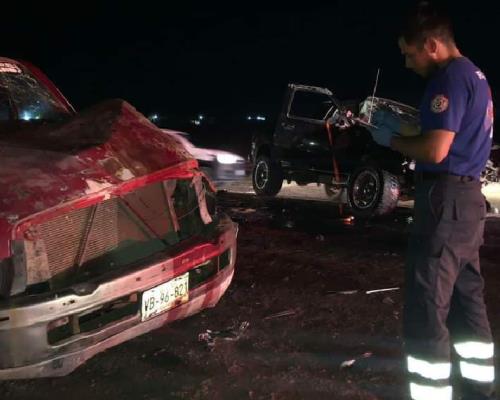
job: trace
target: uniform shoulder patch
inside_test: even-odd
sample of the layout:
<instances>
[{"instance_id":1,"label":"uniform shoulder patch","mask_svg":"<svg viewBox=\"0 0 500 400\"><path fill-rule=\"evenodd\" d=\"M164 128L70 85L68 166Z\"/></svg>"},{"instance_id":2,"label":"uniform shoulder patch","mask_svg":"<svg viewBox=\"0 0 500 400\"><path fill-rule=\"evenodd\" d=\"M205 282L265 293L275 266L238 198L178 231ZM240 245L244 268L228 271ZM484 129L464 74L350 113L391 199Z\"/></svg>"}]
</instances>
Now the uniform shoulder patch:
<instances>
[{"instance_id":1,"label":"uniform shoulder patch","mask_svg":"<svg viewBox=\"0 0 500 400\"><path fill-rule=\"evenodd\" d=\"M476 74L480 80L486 80L486 76L485 75L482 71L478 70L477 72L476 70Z\"/></svg>"},{"instance_id":2,"label":"uniform shoulder patch","mask_svg":"<svg viewBox=\"0 0 500 400\"><path fill-rule=\"evenodd\" d=\"M447 109L449 105L449 101L447 97L441 94L435 96L434 97L431 102L431 111L435 113L441 113L447 110Z\"/></svg>"}]
</instances>

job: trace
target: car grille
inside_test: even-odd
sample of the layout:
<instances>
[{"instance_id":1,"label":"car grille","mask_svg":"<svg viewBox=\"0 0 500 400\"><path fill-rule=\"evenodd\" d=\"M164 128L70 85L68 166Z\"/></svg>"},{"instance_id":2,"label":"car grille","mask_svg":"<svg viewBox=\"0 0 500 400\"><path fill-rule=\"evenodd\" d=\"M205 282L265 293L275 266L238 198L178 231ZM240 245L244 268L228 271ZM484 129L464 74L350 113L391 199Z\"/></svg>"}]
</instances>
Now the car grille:
<instances>
[{"instance_id":1,"label":"car grille","mask_svg":"<svg viewBox=\"0 0 500 400\"><path fill-rule=\"evenodd\" d=\"M91 270L94 264L102 273L104 268L113 268L123 266L163 250L185 238L194 235L203 225L199 212L194 212L198 207L197 197L191 182L182 180L177 182L173 198L174 208L170 207L164 182L151 184L119 197L113 197L98 204L68 212L30 227L24 236L34 239L43 244L42 248L46 253L50 278L61 276L66 277L68 273L76 273L83 270ZM179 216L179 225L177 230L173 223L172 211Z\"/></svg>"},{"instance_id":2,"label":"car grille","mask_svg":"<svg viewBox=\"0 0 500 400\"><path fill-rule=\"evenodd\" d=\"M36 227L39 234L38 238L44 242L49 264L50 275L54 276L74 266L82 265L86 262L102 255L118 247L120 243L120 225L126 223L127 216L121 209L119 198L113 198L94 206L72 211L41 224Z\"/></svg>"},{"instance_id":3,"label":"car grille","mask_svg":"<svg viewBox=\"0 0 500 400\"><path fill-rule=\"evenodd\" d=\"M38 233L37 238L44 241L49 265L49 270L52 277L72 266L75 265L76 258L91 212L91 207L78 210L76 210L34 227Z\"/></svg>"}]
</instances>

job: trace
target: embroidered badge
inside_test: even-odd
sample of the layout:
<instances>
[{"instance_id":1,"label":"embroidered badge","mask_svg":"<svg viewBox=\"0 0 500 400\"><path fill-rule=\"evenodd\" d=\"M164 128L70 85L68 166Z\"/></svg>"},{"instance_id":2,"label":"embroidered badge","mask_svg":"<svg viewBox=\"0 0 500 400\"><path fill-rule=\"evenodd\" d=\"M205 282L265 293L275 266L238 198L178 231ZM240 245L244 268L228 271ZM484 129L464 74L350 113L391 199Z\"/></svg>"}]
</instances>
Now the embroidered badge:
<instances>
[{"instance_id":1,"label":"embroidered badge","mask_svg":"<svg viewBox=\"0 0 500 400\"><path fill-rule=\"evenodd\" d=\"M476 70L476 74L480 80L486 80L486 77L483 72L478 70L477 72Z\"/></svg>"},{"instance_id":2,"label":"embroidered badge","mask_svg":"<svg viewBox=\"0 0 500 400\"><path fill-rule=\"evenodd\" d=\"M431 104L431 111L435 113L441 113L447 110L449 103L449 101L447 97L443 95L437 95L432 99Z\"/></svg>"}]
</instances>

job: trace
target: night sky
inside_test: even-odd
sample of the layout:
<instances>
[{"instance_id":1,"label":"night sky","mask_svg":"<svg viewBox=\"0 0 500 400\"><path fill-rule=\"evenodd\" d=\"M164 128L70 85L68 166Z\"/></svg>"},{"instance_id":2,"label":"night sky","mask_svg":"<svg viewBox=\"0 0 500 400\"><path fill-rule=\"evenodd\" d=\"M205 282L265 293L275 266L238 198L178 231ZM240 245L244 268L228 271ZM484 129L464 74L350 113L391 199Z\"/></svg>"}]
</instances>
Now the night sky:
<instances>
[{"instance_id":1,"label":"night sky","mask_svg":"<svg viewBox=\"0 0 500 400\"><path fill-rule=\"evenodd\" d=\"M77 6L71 2L56 7L28 5L9 12L11 18L2 10L0 55L28 60L39 66L56 84L78 110L105 99L118 97L127 100L144 113L201 113L219 115L233 115L252 113L271 113L279 109L286 84L292 82L330 87L340 98L361 98L371 93L377 69L382 68L378 95L417 105L424 82L410 71L404 70L404 62L397 46L397 29L401 5L409 2L361 2L339 0L321 6L302 1L302 7L280 6L256 2L232 3L237 5L223 7L185 2L183 6L160 5L156 2L134 2L129 5L119 2L104 1L100 3L84 2ZM484 2L453 3L457 41L464 54L469 57L486 72L496 98L500 92L500 62L497 54L500 19Z\"/></svg>"}]
</instances>

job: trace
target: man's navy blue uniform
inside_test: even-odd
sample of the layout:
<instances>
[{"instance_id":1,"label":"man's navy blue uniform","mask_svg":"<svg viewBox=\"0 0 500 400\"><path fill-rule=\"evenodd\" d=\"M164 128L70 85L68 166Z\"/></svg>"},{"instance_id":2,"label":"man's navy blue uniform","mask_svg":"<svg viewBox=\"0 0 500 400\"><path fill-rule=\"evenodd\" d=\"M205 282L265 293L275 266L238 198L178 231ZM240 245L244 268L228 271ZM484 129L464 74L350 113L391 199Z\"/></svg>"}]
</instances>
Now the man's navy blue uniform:
<instances>
[{"instance_id":1,"label":"man's navy blue uniform","mask_svg":"<svg viewBox=\"0 0 500 400\"><path fill-rule=\"evenodd\" d=\"M442 172L478 178L483 170L490 155L493 133L493 105L490 88L484 74L467 57L461 57L453 60L445 67L438 70L429 82L421 104L421 131L425 132L436 129L444 129L456 133L448 155L440 164L417 164L417 171L427 171Z\"/></svg>"},{"instance_id":2,"label":"man's navy blue uniform","mask_svg":"<svg viewBox=\"0 0 500 400\"><path fill-rule=\"evenodd\" d=\"M443 129L455 133L448 155L438 164L418 162L416 168L415 222L410 240L406 269L406 281L404 329L405 348L408 356L408 369L411 376L410 390L414 399L452 399L452 388L449 382L453 359L457 358L457 369L461 375L463 399L488 399L493 392L494 372L493 360L494 348L483 297L484 282L480 272L479 249L482 244L486 210L485 199L481 191L480 175L490 154L493 134L493 105L489 85L483 73L467 57L458 57L436 71L430 79L420 108L422 133Z\"/></svg>"}]
</instances>

